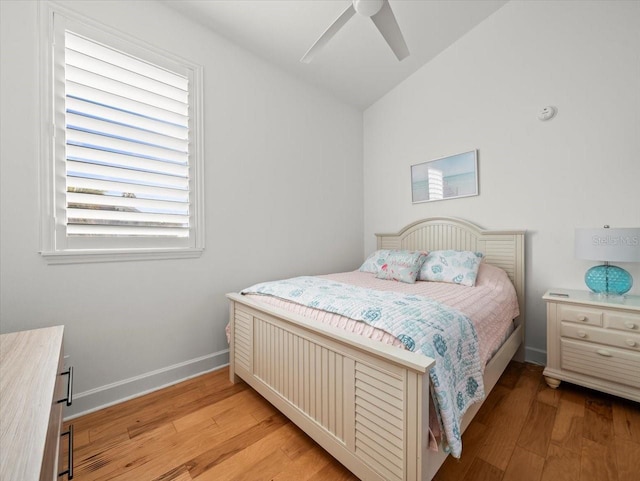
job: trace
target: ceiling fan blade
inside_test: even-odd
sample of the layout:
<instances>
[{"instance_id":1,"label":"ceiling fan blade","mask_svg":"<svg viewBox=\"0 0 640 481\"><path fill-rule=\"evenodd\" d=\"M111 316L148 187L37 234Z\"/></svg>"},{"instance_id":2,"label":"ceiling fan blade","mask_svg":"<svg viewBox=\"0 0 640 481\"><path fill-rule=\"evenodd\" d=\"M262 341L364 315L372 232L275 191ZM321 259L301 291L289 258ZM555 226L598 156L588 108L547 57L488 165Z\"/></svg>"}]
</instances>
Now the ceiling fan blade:
<instances>
[{"instance_id":1,"label":"ceiling fan blade","mask_svg":"<svg viewBox=\"0 0 640 481\"><path fill-rule=\"evenodd\" d=\"M351 2L350 4L334 22L326 30L301 58L300 62L309 64L313 58L330 40L356 12Z\"/></svg>"},{"instance_id":2,"label":"ceiling fan blade","mask_svg":"<svg viewBox=\"0 0 640 481\"><path fill-rule=\"evenodd\" d=\"M398 24L389 4L388 0L385 0L383 5L380 11L371 17L372 20L398 59L398 60L402 60L409 55L409 51Z\"/></svg>"}]
</instances>

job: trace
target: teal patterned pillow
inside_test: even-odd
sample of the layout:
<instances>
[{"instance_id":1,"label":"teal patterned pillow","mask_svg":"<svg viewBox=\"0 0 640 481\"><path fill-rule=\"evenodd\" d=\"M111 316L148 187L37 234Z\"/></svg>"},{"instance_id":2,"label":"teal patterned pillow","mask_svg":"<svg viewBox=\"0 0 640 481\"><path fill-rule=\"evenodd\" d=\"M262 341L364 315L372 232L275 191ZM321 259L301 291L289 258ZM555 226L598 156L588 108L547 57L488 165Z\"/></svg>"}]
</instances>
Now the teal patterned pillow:
<instances>
[{"instance_id":1,"label":"teal patterned pillow","mask_svg":"<svg viewBox=\"0 0 640 481\"><path fill-rule=\"evenodd\" d=\"M476 281L478 270L484 254L479 252L448 250L431 251L418 274L418 280L443 282L460 284L467 286L474 286Z\"/></svg>"},{"instance_id":2,"label":"teal patterned pillow","mask_svg":"<svg viewBox=\"0 0 640 481\"><path fill-rule=\"evenodd\" d=\"M387 258L391 251L391 250L386 249L384 250L378 250L371 254L360 267L358 271L374 273L377 274L385 263Z\"/></svg>"},{"instance_id":3,"label":"teal patterned pillow","mask_svg":"<svg viewBox=\"0 0 640 481\"><path fill-rule=\"evenodd\" d=\"M380 279L396 280L407 283L415 283L419 272L427 256L427 252L413 251L391 251L388 255L385 262L381 267L376 277Z\"/></svg>"}]
</instances>

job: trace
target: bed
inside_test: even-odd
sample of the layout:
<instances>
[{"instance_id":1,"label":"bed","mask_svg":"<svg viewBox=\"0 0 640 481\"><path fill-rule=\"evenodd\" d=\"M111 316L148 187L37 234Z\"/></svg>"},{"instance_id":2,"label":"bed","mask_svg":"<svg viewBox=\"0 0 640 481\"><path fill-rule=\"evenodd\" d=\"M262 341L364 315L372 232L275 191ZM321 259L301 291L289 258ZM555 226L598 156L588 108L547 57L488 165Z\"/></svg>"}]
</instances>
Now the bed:
<instances>
[{"instance_id":1,"label":"bed","mask_svg":"<svg viewBox=\"0 0 640 481\"><path fill-rule=\"evenodd\" d=\"M316 322L307 317L238 293L227 294L230 304L230 377L233 383L242 379L270 402L358 477L364 480L426 481L431 480L447 456L448 452L430 450L429 417L431 398L429 372L436 362L432 358L349 332L329 324ZM485 366L483 377L485 394L489 393L512 358L522 360L524 335L524 231L486 231L464 220L439 217L418 221L393 234L376 234L378 249L423 250L428 251L449 249L482 252L486 264L498 267L507 274L515 289L520 315L514 319L510 333ZM462 433L482 404L476 403L468 408L461 422Z\"/></svg>"}]
</instances>

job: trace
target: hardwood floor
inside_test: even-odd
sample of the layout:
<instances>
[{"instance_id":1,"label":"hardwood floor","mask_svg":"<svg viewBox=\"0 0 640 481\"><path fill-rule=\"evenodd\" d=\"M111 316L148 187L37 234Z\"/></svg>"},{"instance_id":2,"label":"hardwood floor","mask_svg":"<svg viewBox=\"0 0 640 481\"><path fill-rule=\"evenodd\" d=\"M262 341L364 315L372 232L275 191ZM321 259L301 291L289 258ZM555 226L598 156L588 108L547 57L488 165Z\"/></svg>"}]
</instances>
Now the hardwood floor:
<instances>
[{"instance_id":1,"label":"hardwood floor","mask_svg":"<svg viewBox=\"0 0 640 481\"><path fill-rule=\"evenodd\" d=\"M260 481L348 481L356 478L244 383L231 385L226 368L130 401L72 420L75 432L75 480L166 481ZM449 458L435 477L439 481L636 481L640 472L640 404L564 383L554 392L542 381L542 367L512 362L463 436L463 454L460 460Z\"/></svg>"}]
</instances>

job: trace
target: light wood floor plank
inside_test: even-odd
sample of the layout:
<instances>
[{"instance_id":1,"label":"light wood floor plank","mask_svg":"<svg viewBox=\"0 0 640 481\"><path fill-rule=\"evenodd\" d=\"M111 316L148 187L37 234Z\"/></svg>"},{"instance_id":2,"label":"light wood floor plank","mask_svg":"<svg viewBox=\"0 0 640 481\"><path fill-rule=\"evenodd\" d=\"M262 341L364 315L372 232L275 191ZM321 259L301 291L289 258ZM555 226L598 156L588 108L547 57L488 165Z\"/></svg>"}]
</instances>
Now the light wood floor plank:
<instances>
[{"instance_id":1,"label":"light wood floor plank","mask_svg":"<svg viewBox=\"0 0 640 481\"><path fill-rule=\"evenodd\" d=\"M508 398L510 392L512 391L513 387L510 388L500 384L497 384L484 401L474 420L485 425L490 425L495 418L501 411L500 407Z\"/></svg>"},{"instance_id":2,"label":"light wood floor plank","mask_svg":"<svg viewBox=\"0 0 640 481\"><path fill-rule=\"evenodd\" d=\"M613 417L612 404L610 399L595 394L587 398L585 405L585 413L583 429L583 437L597 443L604 445L610 445L613 441Z\"/></svg>"},{"instance_id":3,"label":"light wood floor plank","mask_svg":"<svg viewBox=\"0 0 640 481\"><path fill-rule=\"evenodd\" d=\"M522 373L512 390L502 404L496 408L496 415L488 428L488 432L482 447L478 450L478 457L503 471L506 469L520 434L534 397L537 391L541 376L533 377L529 375L526 369L522 369Z\"/></svg>"},{"instance_id":4,"label":"light wood floor plank","mask_svg":"<svg viewBox=\"0 0 640 481\"><path fill-rule=\"evenodd\" d=\"M519 446L515 448L504 475L501 481L540 481L545 461L545 456L538 455Z\"/></svg>"},{"instance_id":5,"label":"light wood floor plank","mask_svg":"<svg viewBox=\"0 0 640 481\"><path fill-rule=\"evenodd\" d=\"M470 469L477 452L483 444L486 436L487 428L484 424L479 423L474 420L469 425L463 436L463 455L460 459L456 459L450 456L445 461L442 468L438 472L435 477L434 481L458 481L462 479Z\"/></svg>"},{"instance_id":6,"label":"light wood floor plank","mask_svg":"<svg viewBox=\"0 0 640 481\"><path fill-rule=\"evenodd\" d=\"M536 396L537 401L542 402L549 405L557 408L561 397L561 391L558 391L558 389L553 389L548 386L545 382L541 382L539 386L538 392Z\"/></svg>"},{"instance_id":7,"label":"light wood floor plank","mask_svg":"<svg viewBox=\"0 0 640 481\"><path fill-rule=\"evenodd\" d=\"M552 406L539 401L537 399L533 401L517 442L518 445L544 458L546 455L551 436L556 414L556 408Z\"/></svg>"},{"instance_id":8,"label":"light wood floor plank","mask_svg":"<svg viewBox=\"0 0 640 481\"><path fill-rule=\"evenodd\" d=\"M257 481L265 479L269 479L279 472L290 461L280 448L294 433L294 427L290 424L282 423L278 424L272 423L272 427L266 435L252 443L245 448L215 461L215 463L205 466L198 466L198 469L189 469L192 477L201 481L247 481L251 479L244 477L249 474ZM272 459L276 460L280 467L279 469L271 464ZM265 473L255 470L256 466L260 466L260 470L267 469Z\"/></svg>"},{"instance_id":9,"label":"light wood floor plank","mask_svg":"<svg viewBox=\"0 0 640 481\"><path fill-rule=\"evenodd\" d=\"M577 453L558 445L551 443L549 447L542 474L541 481L579 481L580 477L580 469L581 453Z\"/></svg>"},{"instance_id":10,"label":"light wood floor plank","mask_svg":"<svg viewBox=\"0 0 640 481\"><path fill-rule=\"evenodd\" d=\"M618 472L618 481L637 481L640 477L640 444L618 437L615 438L615 448Z\"/></svg>"},{"instance_id":11,"label":"light wood floor plank","mask_svg":"<svg viewBox=\"0 0 640 481\"><path fill-rule=\"evenodd\" d=\"M307 453L310 450L317 446L314 441L303 433L300 429L296 427L296 435L291 437L281 448L284 453L292 460L295 460Z\"/></svg>"},{"instance_id":12,"label":"light wood floor plank","mask_svg":"<svg viewBox=\"0 0 640 481\"><path fill-rule=\"evenodd\" d=\"M613 424L615 435L634 442L640 444L640 404L631 401L619 399L615 399L612 406Z\"/></svg>"},{"instance_id":13,"label":"light wood floor plank","mask_svg":"<svg viewBox=\"0 0 640 481\"><path fill-rule=\"evenodd\" d=\"M517 363L511 362L507 367L499 379L497 384L505 387L511 390L515 387L517 383L520 378L525 367L524 363Z\"/></svg>"},{"instance_id":14,"label":"light wood floor plank","mask_svg":"<svg viewBox=\"0 0 640 481\"><path fill-rule=\"evenodd\" d=\"M108 479L119 480L138 479L143 480L152 479L189 460L201 453L204 446L210 449L230 438L247 430L256 425L257 421L249 414L238 412L234 424L226 427L214 426L195 426L188 430L177 433L171 437L157 438L152 443L148 439L148 435L141 436L123 443L120 449L111 450L110 455L100 469L89 475L87 481L94 479ZM78 457L80 466L79 473L82 473L82 461L85 453L80 452ZM167 453L170 453L170 464L168 465Z\"/></svg>"},{"instance_id":15,"label":"light wood floor plank","mask_svg":"<svg viewBox=\"0 0 640 481\"><path fill-rule=\"evenodd\" d=\"M164 439L152 444L147 444L143 450L137 450L140 461L119 473L112 481L123 481L152 479L159 476L176 467L183 467L189 468L188 462L207 449L211 450L235 436L256 426L258 422L249 414L238 413L235 424L231 426L210 428L196 426L188 430L179 433L172 439Z\"/></svg>"},{"instance_id":16,"label":"light wood floor plank","mask_svg":"<svg viewBox=\"0 0 640 481\"><path fill-rule=\"evenodd\" d=\"M313 477L327 465L335 462L329 454L318 446L316 444L294 459L286 466L285 466L281 472L274 476L273 481L306 481ZM291 438L293 440L300 440L299 435Z\"/></svg>"},{"instance_id":17,"label":"light wood floor plank","mask_svg":"<svg viewBox=\"0 0 640 481\"><path fill-rule=\"evenodd\" d=\"M192 481L193 479L190 475L187 468L183 465L173 469L168 472L163 474L160 476L153 479L152 481Z\"/></svg>"},{"instance_id":18,"label":"light wood floor plank","mask_svg":"<svg viewBox=\"0 0 640 481\"><path fill-rule=\"evenodd\" d=\"M187 462L191 476L195 478L208 471L230 458L234 457L238 453L245 451L251 446L257 442L261 442L274 431L278 431L287 424L286 418L282 414L277 413L245 431L227 440L214 448L205 451Z\"/></svg>"},{"instance_id":19,"label":"light wood floor plank","mask_svg":"<svg viewBox=\"0 0 640 481\"><path fill-rule=\"evenodd\" d=\"M486 462L481 459L476 457L473 462L469 470L463 479L463 481L501 481L503 478L504 472L491 464Z\"/></svg>"},{"instance_id":20,"label":"light wood floor plank","mask_svg":"<svg viewBox=\"0 0 640 481\"><path fill-rule=\"evenodd\" d=\"M165 425L134 440L129 439L110 448L92 455L84 448L73 455L76 459L76 471L83 480L90 481L112 480L117 478L124 471L134 471L137 467L146 465L150 456L154 453L149 453L146 448L157 444L158 440L164 439L168 443L168 439L174 439L176 432L172 425Z\"/></svg>"},{"instance_id":21,"label":"light wood floor plank","mask_svg":"<svg viewBox=\"0 0 640 481\"><path fill-rule=\"evenodd\" d=\"M554 424L551 436L551 442L558 444L564 448L580 454L582 449L582 442L584 415L585 410L584 401L580 404L563 398L559 401Z\"/></svg>"},{"instance_id":22,"label":"light wood floor plank","mask_svg":"<svg viewBox=\"0 0 640 481\"><path fill-rule=\"evenodd\" d=\"M232 396L240 391L242 387L235 385L229 385L216 393L208 394L204 396L195 397L186 402L177 404L173 404L169 410L156 412L145 418L138 419L131 425L127 429L131 437L135 437L146 431L154 429L158 426L174 420L205 407ZM190 399L195 393L188 393Z\"/></svg>"},{"instance_id":23,"label":"light wood floor plank","mask_svg":"<svg viewBox=\"0 0 640 481\"><path fill-rule=\"evenodd\" d=\"M583 444L581 460L580 481L618 481L617 470L617 463L615 449L612 444L606 446L585 438Z\"/></svg>"},{"instance_id":24,"label":"light wood floor plank","mask_svg":"<svg viewBox=\"0 0 640 481\"><path fill-rule=\"evenodd\" d=\"M337 463L330 463L326 465L319 471L308 479L308 481L358 481L358 478L341 465Z\"/></svg>"}]
</instances>

